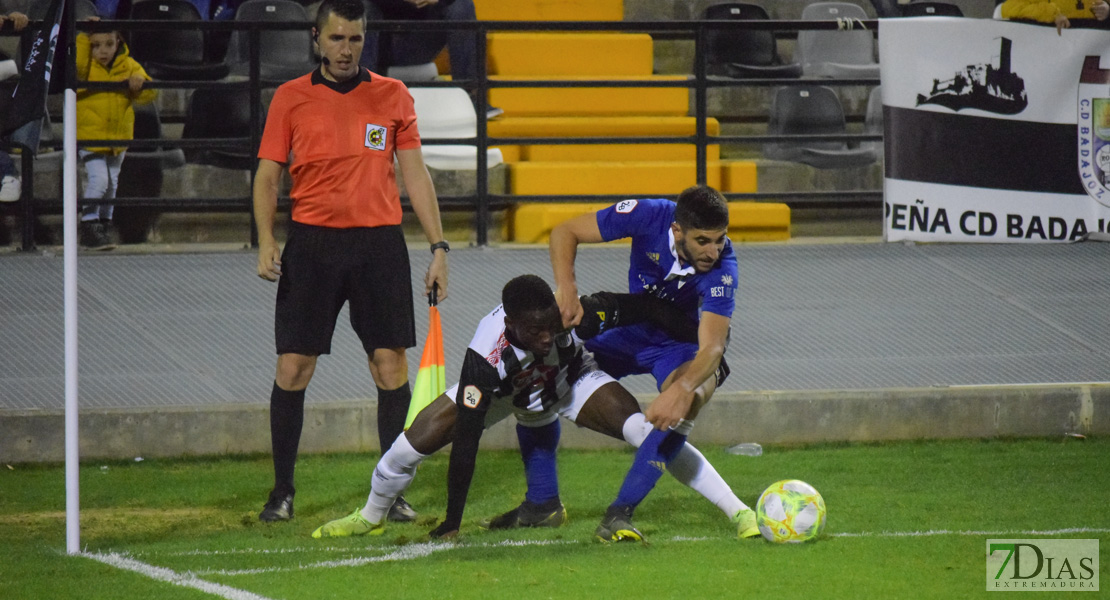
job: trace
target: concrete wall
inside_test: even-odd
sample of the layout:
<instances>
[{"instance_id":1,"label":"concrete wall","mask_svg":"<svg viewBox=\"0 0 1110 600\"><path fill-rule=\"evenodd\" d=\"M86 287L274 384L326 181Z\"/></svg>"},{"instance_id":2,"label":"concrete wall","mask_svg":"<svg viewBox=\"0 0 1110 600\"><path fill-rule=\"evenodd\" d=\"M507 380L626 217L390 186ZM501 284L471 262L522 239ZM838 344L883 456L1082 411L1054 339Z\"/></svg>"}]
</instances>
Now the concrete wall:
<instances>
[{"instance_id":1,"label":"concrete wall","mask_svg":"<svg viewBox=\"0 0 1110 600\"><path fill-rule=\"evenodd\" d=\"M752 441L765 444L793 444L818 442L1011 437L1051 437L1069 434L1100 435L1110 434L1110 385L1059 385L838 391L834 392L757 392L720 394L703 411L691 439L700 445L727 445ZM80 453L83 459L117 459L267 453L271 450L267 405L227 405L180 409L89 411L80 414ZM363 403L308 404L300 449L304 452L378 452L374 400ZM0 412L0 463L58 462L64 459L64 415L59 412L29 411ZM619 447L621 443L569 425L564 428L562 447L581 448ZM486 448L516 448L515 432L510 418L486 433L481 444ZM652 398L640 397L642 405Z\"/></svg>"}]
</instances>

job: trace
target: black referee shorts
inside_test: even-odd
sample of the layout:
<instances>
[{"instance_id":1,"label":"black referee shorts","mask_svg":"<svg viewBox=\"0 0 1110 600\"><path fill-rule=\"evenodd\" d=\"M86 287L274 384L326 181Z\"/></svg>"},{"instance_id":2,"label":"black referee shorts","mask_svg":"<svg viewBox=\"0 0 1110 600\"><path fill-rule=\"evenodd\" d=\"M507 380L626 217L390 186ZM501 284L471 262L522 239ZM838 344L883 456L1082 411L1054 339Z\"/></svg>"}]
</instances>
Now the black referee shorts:
<instances>
[{"instance_id":1,"label":"black referee shorts","mask_svg":"<svg viewBox=\"0 0 1110 600\"><path fill-rule=\"evenodd\" d=\"M329 354L337 317L345 301L350 303L350 321L368 355L376 348L415 347L415 330L409 257L401 226L342 229L314 226L291 222L287 241L283 251L275 314L275 333L277 354L293 353L307 355Z\"/></svg>"}]
</instances>

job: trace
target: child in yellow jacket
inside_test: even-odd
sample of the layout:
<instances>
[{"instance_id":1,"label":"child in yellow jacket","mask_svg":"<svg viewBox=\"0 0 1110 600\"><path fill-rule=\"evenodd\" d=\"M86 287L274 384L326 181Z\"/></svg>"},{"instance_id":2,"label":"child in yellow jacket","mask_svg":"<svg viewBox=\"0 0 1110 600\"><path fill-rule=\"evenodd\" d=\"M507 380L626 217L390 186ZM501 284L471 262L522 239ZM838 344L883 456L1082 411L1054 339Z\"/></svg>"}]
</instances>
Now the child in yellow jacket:
<instances>
[{"instance_id":1,"label":"child in yellow jacket","mask_svg":"<svg viewBox=\"0 0 1110 600\"><path fill-rule=\"evenodd\" d=\"M1091 21L1105 21L1110 14L1110 7L1105 0L1006 0L1001 6L1001 18L1009 20L1031 20L1055 25L1059 35L1064 28L1071 27L1071 19Z\"/></svg>"},{"instance_id":2,"label":"child in yellow jacket","mask_svg":"<svg viewBox=\"0 0 1110 600\"><path fill-rule=\"evenodd\" d=\"M133 104L147 104L154 100L157 91L152 89L143 90L144 82L152 80L139 63L129 56L128 49L117 31L110 32L78 33L76 40L76 56L77 78L82 81L95 82L128 82L127 90L99 90L79 89L77 93L77 140L101 139L110 140L133 140L135 119ZM89 201L115 199L119 173L126 151L124 146L107 147L83 148L78 153L86 169L86 183L83 197L86 202L82 205L80 231L81 245L91 249L114 249L109 231L114 206Z\"/></svg>"}]
</instances>

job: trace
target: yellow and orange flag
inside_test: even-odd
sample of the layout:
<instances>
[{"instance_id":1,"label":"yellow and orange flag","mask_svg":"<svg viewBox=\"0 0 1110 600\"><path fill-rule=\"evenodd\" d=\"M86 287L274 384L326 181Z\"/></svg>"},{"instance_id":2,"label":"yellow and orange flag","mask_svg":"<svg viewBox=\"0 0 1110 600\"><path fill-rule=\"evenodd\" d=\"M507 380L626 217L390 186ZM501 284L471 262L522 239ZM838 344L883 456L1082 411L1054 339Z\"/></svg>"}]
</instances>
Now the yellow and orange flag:
<instances>
[{"instance_id":1,"label":"yellow and orange flag","mask_svg":"<svg viewBox=\"0 0 1110 600\"><path fill-rule=\"evenodd\" d=\"M409 410L405 425L406 430L411 426L418 413L446 391L445 366L443 339L440 315L437 306L437 287L434 283L432 292L429 296L429 329L411 398Z\"/></svg>"}]
</instances>

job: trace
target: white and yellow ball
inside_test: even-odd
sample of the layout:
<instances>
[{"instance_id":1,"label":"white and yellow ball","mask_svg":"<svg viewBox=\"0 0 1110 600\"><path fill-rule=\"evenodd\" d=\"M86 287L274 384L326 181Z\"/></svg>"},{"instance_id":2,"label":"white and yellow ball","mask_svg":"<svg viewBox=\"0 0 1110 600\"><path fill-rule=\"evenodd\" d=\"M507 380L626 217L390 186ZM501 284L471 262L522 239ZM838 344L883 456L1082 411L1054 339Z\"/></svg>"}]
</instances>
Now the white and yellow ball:
<instances>
[{"instance_id":1,"label":"white and yellow ball","mask_svg":"<svg viewBox=\"0 0 1110 600\"><path fill-rule=\"evenodd\" d=\"M756 509L758 528L765 539L777 543L795 543L809 541L819 536L824 528L826 520L826 506L820 493L812 486L800 480L784 480L775 483L768 487L759 498Z\"/></svg>"}]
</instances>

